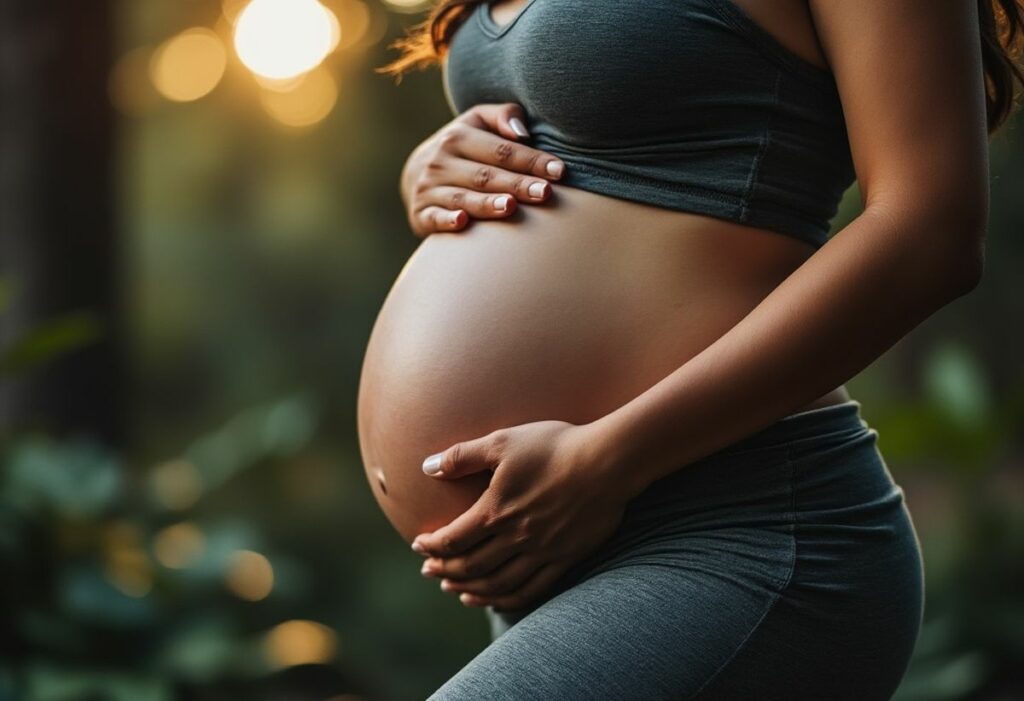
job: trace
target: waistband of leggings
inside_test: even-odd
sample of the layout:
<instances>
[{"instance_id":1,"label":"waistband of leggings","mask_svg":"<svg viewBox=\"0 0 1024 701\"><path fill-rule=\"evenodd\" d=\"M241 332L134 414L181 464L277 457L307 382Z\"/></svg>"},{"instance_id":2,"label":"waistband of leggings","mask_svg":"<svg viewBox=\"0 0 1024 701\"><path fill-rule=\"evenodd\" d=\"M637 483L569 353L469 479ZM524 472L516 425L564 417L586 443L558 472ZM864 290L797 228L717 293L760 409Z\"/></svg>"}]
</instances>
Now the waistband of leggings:
<instances>
[{"instance_id":1,"label":"waistband of leggings","mask_svg":"<svg viewBox=\"0 0 1024 701\"><path fill-rule=\"evenodd\" d=\"M870 429L861 416L861 403L857 400L851 399L847 401L798 412L788 415L721 450L718 454L725 455L733 452L781 447L791 442L846 430L857 431Z\"/></svg>"}]
</instances>

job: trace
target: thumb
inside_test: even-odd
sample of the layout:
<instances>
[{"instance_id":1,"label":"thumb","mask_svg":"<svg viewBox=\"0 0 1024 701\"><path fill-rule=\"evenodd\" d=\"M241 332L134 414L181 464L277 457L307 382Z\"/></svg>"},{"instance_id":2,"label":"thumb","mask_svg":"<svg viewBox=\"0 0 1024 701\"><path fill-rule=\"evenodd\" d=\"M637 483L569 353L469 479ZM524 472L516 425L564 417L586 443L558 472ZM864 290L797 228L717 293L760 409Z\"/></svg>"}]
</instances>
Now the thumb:
<instances>
[{"instance_id":1,"label":"thumb","mask_svg":"<svg viewBox=\"0 0 1024 701\"><path fill-rule=\"evenodd\" d=\"M423 472L428 475L438 478L456 478L486 470L493 470L499 461L495 459L494 443L489 435L484 437L457 443L442 452L434 454L425 459L422 466Z\"/></svg>"},{"instance_id":2,"label":"thumb","mask_svg":"<svg viewBox=\"0 0 1024 701\"><path fill-rule=\"evenodd\" d=\"M531 138L527 130L525 124L525 112L521 106L517 103L506 103L501 106L498 115L498 129L500 133L511 138Z\"/></svg>"},{"instance_id":3,"label":"thumb","mask_svg":"<svg viewBox=\"0 0 1024 701\"><path fill-rule=\"evenodd\" d=\"M489 130L511 140L518 140L531 137L525 126L526 118L525 111L520 104L513 102L490 104L479 105L475 107L476 115L480 120L482 128Z\"/></svg>"}]
</instances>

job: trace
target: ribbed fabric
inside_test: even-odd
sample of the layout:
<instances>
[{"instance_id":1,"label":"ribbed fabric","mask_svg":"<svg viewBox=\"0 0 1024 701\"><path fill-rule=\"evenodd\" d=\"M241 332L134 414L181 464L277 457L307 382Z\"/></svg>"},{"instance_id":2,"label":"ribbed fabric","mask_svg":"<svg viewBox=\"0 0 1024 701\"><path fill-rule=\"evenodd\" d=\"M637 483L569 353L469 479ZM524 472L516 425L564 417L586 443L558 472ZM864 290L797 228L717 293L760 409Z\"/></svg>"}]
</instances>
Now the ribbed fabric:
<instances>
[{"instance_id":1,"label":"ribbed fabric","mask_svg":"<svg viewBox=\"0 0 1024 701\"><path fill-rule=\"evenodd\" d=\"M629 505L620 527L592 554L571 567L544 600L527 610L500 613L487 608L494 641L428 698L432 701L747 701L888 701L905 673L921 625L924 605L924 571L918 539L900 486L895 483L877 447L877 432L861 418L859 402L853 400L790 415L733 445L656 481Z\"/></svg>"},{"instance_id":2,"label":"ribbed fabric","mask_svg":"<svg viewBox=\"0 0 1024 701\"><path fill-rule=\"evenodd\" d=\"M824 244L839 201L855 177L839 94L832 75L790 51L730 0L587 0L528 0L513 21L498 26L491 17L489 2L480 3L456 31L443 66L444 94L454 115L478 103L518 102L525 108L531 145L560 157L568 166L562 184L670 209L700 213L793 236L819 247Z\"/></svg>"}]
</instances>

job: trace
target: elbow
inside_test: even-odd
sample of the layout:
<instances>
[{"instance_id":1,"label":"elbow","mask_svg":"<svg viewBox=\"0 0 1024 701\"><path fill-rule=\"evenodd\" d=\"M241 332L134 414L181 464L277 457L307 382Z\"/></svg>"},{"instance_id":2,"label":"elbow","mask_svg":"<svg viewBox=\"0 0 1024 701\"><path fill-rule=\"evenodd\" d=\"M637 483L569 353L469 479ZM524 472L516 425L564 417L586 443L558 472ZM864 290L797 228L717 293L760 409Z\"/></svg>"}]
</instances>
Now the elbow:
<instances>
[{"instance_id":1,"label":"elbow","mask_svg":"<svg viewBox=\"0 0 1024 701\"><path fill-rule=\"evenodd\" d=\"M987 209L983 207L974 211L974 215L958 220L952 219L961 223L947 230L952 243L948 266L947 277L953 293L957 297L966 295L978 287L983 277L985 265L985 247L988 222Z\"/></svg>"},{"instance_id":2,"label":"elbow","mask_svg":"<svg viewBox=\"0 0 1024 701\"><path fill-rule=\"evenodd\" d=\"M945 231L950 233L946 246L937 246L933 240L933 255L922 257L925 268L922 272L923 278L929 280L931 287L945 304L968 294L978 287L982 279L984 271L985 240L982 234L964 235L962 230L955 234L946 227ZM922 241L922 246L928 245Z\"/></svg>"},{"instance_id":3,"label":"elbow","mask_svg":"<svg viewBox=\"0 0 1024 701\"><path fill-rule=\"evenodd\" d=\"M970 293L981 283L985 266L985 243L988 224L988 207L983 205L968 206L961 202L953 206L935 204L933 199L931 206L890 211L899 211L907 216L891 215L888 219L893 231L899 232L897 238L903 242L901 259L907 262L914 261L918 281L929 286L948 301Z\"/></svg>"},{"instance_id":4,"label":"elbow","mask_svg":"<svg viewBox=\"0 0 1024 701\"><path fill-rule=\"evenodd\" d=\"M966 250L960 261L956 263L953 275L958 283L957 291L959 296L965 295L977 288L981 281L983 276L985 264L984 258L985 254L985 239L982 234L974 239L969 240L965 246Z\"/></svg>"},{"instance_id":5,"label":"elbow","mask_svg":"<svg viewBox=\"0 0 1024 701\"><path fill-rule=\"evenodd\" d=\"M940 307L950 303L970 293L979 286L984 273L984 238L979 236L971 238L966 237L947 247L937 247L932 256L922 256L923 267L919 268L921 284L931 290L930 294Z\"/></svg>"}]
</instances>

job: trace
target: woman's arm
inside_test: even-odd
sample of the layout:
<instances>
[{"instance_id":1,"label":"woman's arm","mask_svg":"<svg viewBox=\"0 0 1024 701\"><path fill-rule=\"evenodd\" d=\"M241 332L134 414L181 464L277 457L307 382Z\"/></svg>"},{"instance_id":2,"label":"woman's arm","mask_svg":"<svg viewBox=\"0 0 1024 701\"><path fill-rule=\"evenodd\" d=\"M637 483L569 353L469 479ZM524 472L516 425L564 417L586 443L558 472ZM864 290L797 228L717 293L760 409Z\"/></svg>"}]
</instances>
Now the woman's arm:
<instances>
[{"instance_id":1,"label":"woman's arm","mask_svg":"<svg viewBox=\"0 0 1024 701\"><path fill-rule=\"evenodd\" d=\"M452 479L483 470L493 470L492 481L476 503L446 526L416 538L412 547L426 557L423 573L442 578L442 587L470 606L491 605L497 610L521 609L542 596L569 566L599 546L615 528L629 500L654 481L785 416L852 377L933 312L973 288L980 279L988 211L988 151L978 20L973 2L935 3L931 0L809 0L841 94L856 170L865 202L864 213L821 248L725 335L638 397L587 425L545 421L505 428L427 458L423 470L438 479Z\"/></svg>"},{"instance_id":2,"label":"woman's arm","mask_svg":"<svg viewBox=\"0 0 1024 701\"><path fill-rule=\"evenodd\" d=\"M781 418L853 377L932 313L977 286L983 267L983 243L988 214L988 149L977 9L975 2L936 3L931 0L810 0L814 20L839 88L864 207L863 213L824 245L733 328L666 378L618 409L587 426L591 437L588 448L595 462L634 495L648 484Z\"/></svg>"}]
</instances>

